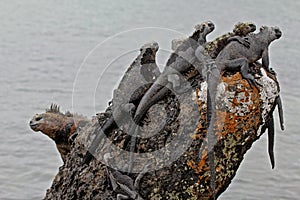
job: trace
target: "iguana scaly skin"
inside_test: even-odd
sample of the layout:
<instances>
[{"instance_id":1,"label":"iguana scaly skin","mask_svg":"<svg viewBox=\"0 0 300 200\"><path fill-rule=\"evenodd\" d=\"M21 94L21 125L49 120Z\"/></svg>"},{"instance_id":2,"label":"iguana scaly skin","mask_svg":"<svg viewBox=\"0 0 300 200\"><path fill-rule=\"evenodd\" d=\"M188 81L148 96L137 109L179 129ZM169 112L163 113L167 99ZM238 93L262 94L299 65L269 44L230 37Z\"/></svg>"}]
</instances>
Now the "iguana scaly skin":
<instances>
[{"instance_id":1,"label":"iguana scaly skin","mask_svg":"<svg viewBox=\"0 0 300 200\"><path fill-rule=\"evenodd\" d=\"M157 52L159 48L158 43L154 42L143 45L140 49L140 53L127 70L120 83L117 89L113 92L112 107L112 116L108 118L102 127L100 132L96 136L88 150L84 158L83 163L88 163L94 158L93 154L96 153L97 148L105 134L109 133L110 130L118 125L119 126L123 124L131 123L127 121L133 117L131 116L140 100L145 93L160 74L155 58Z\"/></svg>"},{"instance_id":2,"label":"iguana scaly skin","mask_svg":"<svg viewBox=\"0 0 300 200\"><path fill-rule=\"evenodd\" d=\"M71 148L71 144L70 137L73 137L75 135L78 128L83 127L91 120L85 117L80 115L72 114L69 112L64 113L66 114L61 113L58 106L54 104L51 104L50 108L46 109L46 113L38 114L34 115L32 119L30 120L29 124L32 130L36 131L40 131L49 137L54 141L63 161L65 162L67 154L69 153Z\"/></svg>"},{"instance_id":3,"label":"iguana scaly skin","mask_svg":"<svg viewBox=\"0 0 300 200\"><path fill-rule=\"evenodd\" d=\"M212 41L207 43L205 46L204 55L208 56L213 59L215 59L219 53L228 43L228 39L235 36L239 36L243 37L248 35L250 33L255 31L256 30L256 26L254 23L248 22L238 22L234 27L233 32L231 32L221 35L223 36L218 37Z\"/></svg>"}]
</instances>

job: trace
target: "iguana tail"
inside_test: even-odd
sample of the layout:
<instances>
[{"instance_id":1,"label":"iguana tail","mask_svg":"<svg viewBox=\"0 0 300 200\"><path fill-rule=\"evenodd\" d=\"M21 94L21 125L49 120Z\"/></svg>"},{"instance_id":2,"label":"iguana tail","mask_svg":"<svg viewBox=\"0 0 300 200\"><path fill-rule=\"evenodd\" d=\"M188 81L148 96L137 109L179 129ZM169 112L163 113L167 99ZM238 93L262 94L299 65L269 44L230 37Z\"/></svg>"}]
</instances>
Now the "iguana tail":
<instances>
[{"instance_id":1,"label":"iguana tail","mask_svg":"<svg viewBox=\"0 0 300 200\"><path fill-rule=\"evenodd\" d=\"M108 119L102 127L97 130L97 134L91 144L86 154L83 159L83 164L88 164L94 158L94 154L95 154L102 139L104 138L106 132L107 133L110 129L110 128L114 127L115 122L113 117L112 117Z\"/></svg>"}]
</instances>

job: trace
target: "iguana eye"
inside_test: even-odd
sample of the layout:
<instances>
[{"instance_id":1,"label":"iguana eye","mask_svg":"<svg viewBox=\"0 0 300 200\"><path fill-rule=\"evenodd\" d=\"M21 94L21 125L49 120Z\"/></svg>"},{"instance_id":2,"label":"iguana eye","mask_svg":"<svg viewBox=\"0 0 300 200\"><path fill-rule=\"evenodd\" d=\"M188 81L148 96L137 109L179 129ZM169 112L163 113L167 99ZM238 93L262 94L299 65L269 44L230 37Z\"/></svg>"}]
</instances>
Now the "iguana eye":
<instances>
[{"instance_id":1,"label":"iguana eye","mask_svg":"<svg viewBox=\"0 0 300 200\"><path fill-rule=\"evenodd\" d=\"M260 31L261 31L267 28L266 26L261 26Z\"/></svg>"},{"instance_id":2,"label":"iguana eye","mask_svg":"<svg viewBox=\"0 0 300 200\"><path fill-rule=\"evenodd\" d=\"M214 24L212 22L208 22L208 27L214 27Z\"/></svg>"},{"instance_id":3,"label":"iguana eye","mask_svg":"<svg viewBox=\"0 0 300 200\"><path fill-rule=\"evenodd\" d=\"M40 121L42 118L43 117L39 116L35 118L36 121Z\"/></svg>"}]
</instances>

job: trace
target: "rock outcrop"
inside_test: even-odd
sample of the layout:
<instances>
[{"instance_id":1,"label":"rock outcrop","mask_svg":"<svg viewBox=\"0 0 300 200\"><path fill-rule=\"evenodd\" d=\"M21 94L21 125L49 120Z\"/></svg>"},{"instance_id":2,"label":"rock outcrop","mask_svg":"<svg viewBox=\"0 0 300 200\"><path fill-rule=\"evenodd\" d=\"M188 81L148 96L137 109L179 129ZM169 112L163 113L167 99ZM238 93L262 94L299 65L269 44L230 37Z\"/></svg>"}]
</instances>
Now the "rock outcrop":
<instances>
[{"instance_id":1,"label":"rock outcrop","mask_svg":"<svg viewBox=\"0 0 300 200\"><path fill-rule=\"evenodd\" d=\"M213 199L213 193L210 187L210 176L207 152L206 138L207 122L206 116L207 108L207 82L194 75L193 80L198 83L191 90L181 95L175 94L170 94L151 108L148 112L141 131L143 137L137 138L135 154L136 158L134 172L126 175L134 180L147 164L147 170L140 180L137 192L144 199ZM216 197L225 191L234 177L246 153L255 141L259 139L265 130L266 121L276 105L275 100L279 93L279 86L275 76L265 71L259 63L255 63L252 67L258 77L257 81L261 86L251 88L246 80L244 80L239 72L224 72L219 83L216 100L217 110L217 119L215 125L215 131L217 138L217 142L214 148L216 176ZM47 192L45 199L116 199L120 192L114 190L107 169L113 168L123 172L128 165L129 147L123 144L127 137L128 124L116 127L107 135L99 146L98 153L88 165L82 164L83 158L95 135L100 133L101 125L112 115L111 104L105 112L98 114L84 129L80 130L65 161L64 165L60 167L51 187ZM136 63L132 63L136 67L140 67ZM116 159L107 159L112 157Z\"/></svg>"}]
</instances>

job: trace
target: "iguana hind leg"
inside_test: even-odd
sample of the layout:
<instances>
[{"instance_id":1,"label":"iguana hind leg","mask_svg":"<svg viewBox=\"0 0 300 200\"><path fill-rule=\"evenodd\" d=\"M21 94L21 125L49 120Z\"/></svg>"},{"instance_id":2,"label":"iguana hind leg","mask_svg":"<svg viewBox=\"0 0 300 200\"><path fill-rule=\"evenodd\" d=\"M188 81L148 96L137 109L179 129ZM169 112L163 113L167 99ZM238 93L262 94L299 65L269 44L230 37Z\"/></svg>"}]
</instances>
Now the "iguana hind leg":
<instances>
[{"instance_id":1,"label":"iguana hind leg","mask_svg":"<svg viewBox=\"0 0 300 200\"><path fill-rule=\"evenodd\" d=\"M106 131L110 129L109 128L114 126L115 122L113 118L114 117L112 117L108 119L104 125L104 126L98 129L97 134L91 144L86 153L86 154L83 159L83 164L89 164L94 158L94 154L95 154L98 147L103 138L104 138L105 134Z\"/></svg>"}]
</instances>

